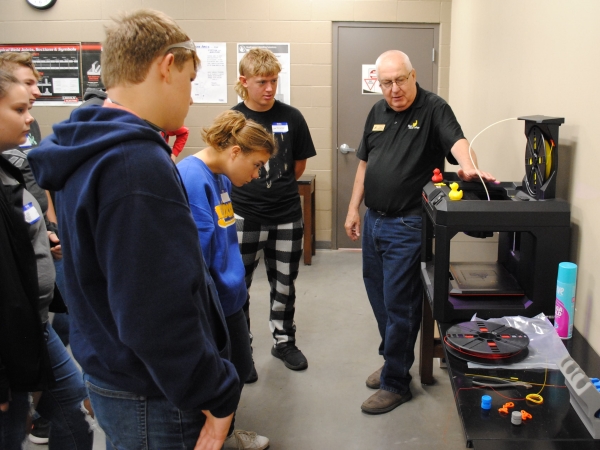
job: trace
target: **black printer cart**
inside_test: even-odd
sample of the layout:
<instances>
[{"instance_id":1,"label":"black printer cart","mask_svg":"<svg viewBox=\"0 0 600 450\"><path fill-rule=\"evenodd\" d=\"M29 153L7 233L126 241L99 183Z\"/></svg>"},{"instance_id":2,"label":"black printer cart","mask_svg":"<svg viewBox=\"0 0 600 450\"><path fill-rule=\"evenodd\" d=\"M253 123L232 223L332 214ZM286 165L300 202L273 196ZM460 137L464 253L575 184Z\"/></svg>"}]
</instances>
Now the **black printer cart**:
<instances>
[{"instance_id":1,"label":"black printer cart","mask_svg":"<svg viewBox=\"0 0 600 450\"><path fill-rule=\"evenodd\" d=\"M424 285L424 293L431 307L434 319L443 322L470 320L474 314L483 319L513 315L532 317L542 312L547 315L554 316L556 282L559 262L569 261L570 235L570 204L562 199L538 200L524 193L520 183L508 182L497 184L487 183L491 200L488 200L481 183L462 183L454 173L445 173L445 182L457 181L464 193L463 200L451 201L448 196L450 191L449 184L438 186L430 181L423 189L421 277ZM459 231L474 235L482 235L499 232L497 265L510 274L522 289L524 295L450 295L450 248L451 240Z\"/></svg>"}]
</instances>

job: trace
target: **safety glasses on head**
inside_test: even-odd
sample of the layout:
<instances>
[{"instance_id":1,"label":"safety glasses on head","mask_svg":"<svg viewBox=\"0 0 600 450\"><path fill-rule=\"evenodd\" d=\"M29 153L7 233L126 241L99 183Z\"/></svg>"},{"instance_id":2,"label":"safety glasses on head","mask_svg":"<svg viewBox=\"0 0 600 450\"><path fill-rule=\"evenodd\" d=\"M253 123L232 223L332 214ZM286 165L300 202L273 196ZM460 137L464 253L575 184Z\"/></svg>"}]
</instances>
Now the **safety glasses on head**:
<instances>
[{"instance_id":1,"label":"safety glasses on head","mask_svg":"<svg viewBox=\"0 0 600 450\"><path fill-rule=\"evenodd\" d=\"M196 52L196 47L192 39L184 42L177 43L170 45L165 49L163 54L165 54L165 55L171 50L175 48L182 48L187 49L193 52Z\"/></svg>"}]
</instances>

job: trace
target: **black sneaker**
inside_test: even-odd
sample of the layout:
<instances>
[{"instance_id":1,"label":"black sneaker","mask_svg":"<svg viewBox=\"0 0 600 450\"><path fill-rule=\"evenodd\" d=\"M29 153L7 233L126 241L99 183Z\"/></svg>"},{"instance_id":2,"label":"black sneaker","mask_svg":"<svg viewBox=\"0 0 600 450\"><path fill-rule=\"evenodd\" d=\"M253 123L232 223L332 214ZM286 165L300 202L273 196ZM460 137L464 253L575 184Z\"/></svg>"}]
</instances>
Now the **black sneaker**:
<instances>
[{"instance_id":1,"label":"black sneaker","mask_svg":"<svg viewBox=\"0 0 600 450\"><path fill-rule=\"evenodd\" d=\"M272 347L271 352L272 355L282 360L287 368L294 370L302 370L307 368L308 366L307 360L300 350L293 344L283 344L281 345Z\"/></svg>"},{"instance_id":2,"label":"black sneaker","mask_svg":"<svg viewBox=\"0 0 600 450\"><path fill-rule=\"evenodd\" d=\"M38 417L37 419L33 420L32 424L32 428L28 438L31 442L35 444L42 445L48 444L48 440L50 428L50 422L42 417Z\"/></svg>"},{"instance_id":3,"label":"black sneaker","mask_svg":"<svg viewBox=\"0 0 600 450\"><path fill-rule=\"evenodd\" d=\"M252 369L244 383L246 384L250 384L255 383L258 379L258 375L255 366L253 361Z\"/></svg>"}]
</instances>

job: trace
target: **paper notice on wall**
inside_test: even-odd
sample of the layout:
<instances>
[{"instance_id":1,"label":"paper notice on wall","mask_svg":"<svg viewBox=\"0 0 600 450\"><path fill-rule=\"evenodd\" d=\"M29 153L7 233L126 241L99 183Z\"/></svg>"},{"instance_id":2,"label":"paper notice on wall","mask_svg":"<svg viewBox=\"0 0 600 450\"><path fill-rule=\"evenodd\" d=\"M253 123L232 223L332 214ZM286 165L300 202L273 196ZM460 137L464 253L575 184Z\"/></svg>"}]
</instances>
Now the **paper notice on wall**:
<instances>
[{"instance_id":1,"label":"paper notice on wall","mask_svg":"<svg viewBox=\"0 0 600 450\"><path fill-rule=\"evenodd\" d=\"M53 92L56 94L77 94L80 92L79 85L79 78L52 78L52 84Z\"/></svg>"},{"instance_id":2,"label":"paper notice on wall","mask_svg":"<svg viewBox=\"0 0 600 450\"><path fill-rule=\"evenodd\" d=\"M375 64L362 64L361 80L362 94L367 95L375 94L382 95L382 91L377 78L376 68Z\"/></svg>"},{"instance_id":3,"label":"paper notice on wall","mask_svg":"<svg viewBox=\"0 0 600 450\"><path fill-rule=\"evenodd\" d=\"M192 83L192 97L194 103L227 103L227 78L226 55L226 43L195 42L196 50L201 62L196 78Z\"/></svg>"}]
</instances>

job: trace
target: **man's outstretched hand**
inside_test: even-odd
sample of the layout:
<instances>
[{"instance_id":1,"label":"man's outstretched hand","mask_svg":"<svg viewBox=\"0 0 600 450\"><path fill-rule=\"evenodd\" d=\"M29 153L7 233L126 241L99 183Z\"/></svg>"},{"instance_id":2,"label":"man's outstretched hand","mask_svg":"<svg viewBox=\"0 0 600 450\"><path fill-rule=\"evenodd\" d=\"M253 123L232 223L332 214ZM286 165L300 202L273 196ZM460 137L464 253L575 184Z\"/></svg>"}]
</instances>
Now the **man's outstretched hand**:
<instances>
[{"instance_id":1,"label":"man's outstretched hand","mask_svg":"<svg viewBox=\"0 0 600 450\"><path fill-rule=\"evenodd\" d=\"M480 181L479 177L477 173L477 170L473 169L467 170L459 169L457 173L460 179L467 182L474 181ZM493 182L498 182L494 176L487 172L479 171L480 174L484 181Z\"/></svg>"}]
</instances>

